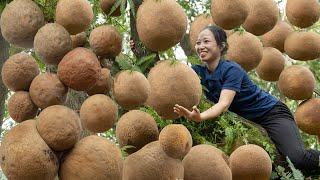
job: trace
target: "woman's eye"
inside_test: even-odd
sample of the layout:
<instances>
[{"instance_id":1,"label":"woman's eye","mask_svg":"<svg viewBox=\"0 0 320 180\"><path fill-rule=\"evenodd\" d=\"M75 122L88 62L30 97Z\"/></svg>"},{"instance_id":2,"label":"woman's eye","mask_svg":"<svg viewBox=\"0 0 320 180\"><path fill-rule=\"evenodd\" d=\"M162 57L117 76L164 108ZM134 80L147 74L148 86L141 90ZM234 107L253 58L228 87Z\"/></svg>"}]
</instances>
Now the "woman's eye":
<instances>
[{"instance_id":1,"label":"woman's eye","mask_svg":"<svg viewBox=\"0 0 320 180\"><path fill-rule=\"evenodd\" d=\"M198 41L197 40L196 45L200 45L200 42Z\"/></svg>"}]
</instances>

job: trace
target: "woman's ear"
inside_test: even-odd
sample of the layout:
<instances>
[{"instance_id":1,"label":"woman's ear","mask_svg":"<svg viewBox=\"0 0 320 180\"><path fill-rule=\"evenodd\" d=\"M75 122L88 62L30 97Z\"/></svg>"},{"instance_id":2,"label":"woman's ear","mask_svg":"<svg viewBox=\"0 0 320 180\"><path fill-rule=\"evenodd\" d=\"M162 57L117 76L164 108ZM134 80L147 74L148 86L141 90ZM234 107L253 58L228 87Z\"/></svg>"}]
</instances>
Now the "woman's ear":
<instances>
[{"instance_id":1,"label":"woman's ear","mask_svg":"<svg viewBox=\"0 0 320 180\"><path fill-rule=\"evenodd\" d=\"M222 42L220 46L220 49L221 51L224 50L225 46L226 48L226 43L224 42Z\"/></svg>"}]
</instances>

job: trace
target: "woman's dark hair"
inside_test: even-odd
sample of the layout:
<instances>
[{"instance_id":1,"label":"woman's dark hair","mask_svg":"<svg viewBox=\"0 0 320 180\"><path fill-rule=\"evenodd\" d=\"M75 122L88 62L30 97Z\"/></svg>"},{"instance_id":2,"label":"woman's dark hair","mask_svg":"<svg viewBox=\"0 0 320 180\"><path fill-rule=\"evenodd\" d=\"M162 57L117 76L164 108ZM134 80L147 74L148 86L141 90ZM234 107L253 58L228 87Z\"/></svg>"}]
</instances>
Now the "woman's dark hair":
<instances>
[{"instance_id":1,"label":"woman's dark hair","mask_svg":"<svg viewBox=\"0 0 320 180\"><path fill-rule=\"evenodd\" d=\"M211 31L215 38L216 42L219 47L222 47L221 55L223 55L227 52L228 48L227 37L226 32L221 28L217 26L213 25L210 25L206 27L202 30L206 30L207 29Z\"/></svg>"}]
</instances>

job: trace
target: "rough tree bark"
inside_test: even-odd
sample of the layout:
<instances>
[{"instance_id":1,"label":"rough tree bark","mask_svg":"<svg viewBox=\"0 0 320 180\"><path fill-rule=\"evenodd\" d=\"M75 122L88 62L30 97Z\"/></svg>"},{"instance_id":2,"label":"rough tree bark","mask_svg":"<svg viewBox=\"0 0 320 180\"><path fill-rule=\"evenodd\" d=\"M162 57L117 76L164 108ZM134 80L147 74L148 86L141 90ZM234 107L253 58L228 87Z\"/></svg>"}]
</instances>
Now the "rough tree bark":
<instances>
[{"instance_id":1,"label":"rough tree bark","mask_svg":"<svg viewBox=\"0 0 320 180\"><path fill-rule=\"evenodd\" d=\"M6 99L8 94L8 90L4 85L2 81L2 76L0 73L0 128L0 135L2 131L2 125L4 117L5 111L5 101ZM9 57L9 44L10 43L6 42L1 33L1 29L0 31L0 70L1 70L4 63Z\"/></svg>"},{"instance_id":2,"label":"rough tree bark","mask_svg":"<svg viewBox=\"0 0 320 180\"><path fill-rule=\"evenodd\" d=\"M133 51L133 52L138 59L149 55L153 53L156 53L155 61L156 61L160 60L158 52L152 52L152 51L145 48L142 44L139 38L139 37L136 26L136 18L133 14L133 10L134 12L134 14L137 15L137 11L140 5L142 4L143 0L133 0L134 5L135 9L131 9L130 14L130 29L131 39L135 44L135 51ZM151 69L147 69L148 72Z\"/></svg>"}]
</instances>

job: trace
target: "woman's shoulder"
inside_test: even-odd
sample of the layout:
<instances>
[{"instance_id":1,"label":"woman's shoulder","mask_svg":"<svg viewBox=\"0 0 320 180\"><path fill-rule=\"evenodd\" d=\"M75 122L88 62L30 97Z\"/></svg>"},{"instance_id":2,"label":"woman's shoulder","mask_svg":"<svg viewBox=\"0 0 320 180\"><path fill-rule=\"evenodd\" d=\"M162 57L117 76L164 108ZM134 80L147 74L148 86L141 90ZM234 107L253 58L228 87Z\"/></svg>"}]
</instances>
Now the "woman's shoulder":
<instances>
[{"instance_id":1,"label":"woman's shoulder","mask_svg":"<svg viewBox=\"0 0 320 180\"><path fill-rule=\"evenodd\" d=\"M240 71L245 72L243 68L236 62L231 60L224 59L222 64L223 69L227 70L231 69Z\"/></svg>"}]
</instances>

